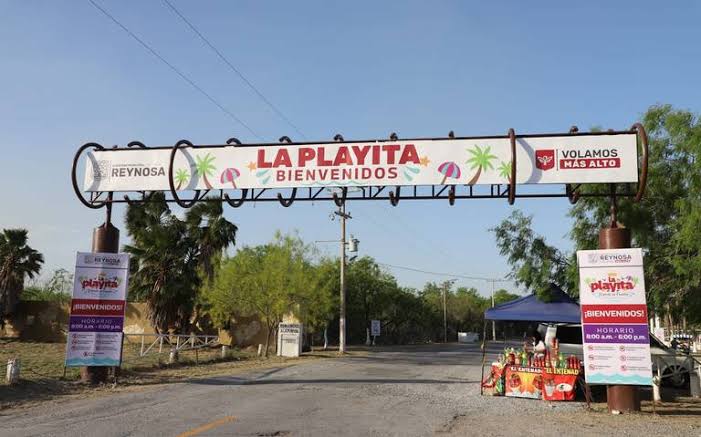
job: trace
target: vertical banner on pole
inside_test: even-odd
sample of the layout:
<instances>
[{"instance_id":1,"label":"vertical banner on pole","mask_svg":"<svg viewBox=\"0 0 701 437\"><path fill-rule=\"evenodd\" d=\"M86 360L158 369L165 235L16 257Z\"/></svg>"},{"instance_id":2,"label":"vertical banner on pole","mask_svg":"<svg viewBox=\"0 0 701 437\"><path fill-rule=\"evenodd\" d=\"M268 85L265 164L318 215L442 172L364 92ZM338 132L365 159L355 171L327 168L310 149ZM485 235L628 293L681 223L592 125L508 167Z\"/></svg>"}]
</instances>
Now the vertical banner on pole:
<instances>
[{"instance_id":1,"label":"vertical banner on pole","mask_svg":"<svg viewBox=\"0 0 701 437\"><path fill-rule=\"evenodd\" d=\"M593 384L652 385L652 370L643 265L642 249L607 249L599 250L577 251L580 280L580 298L582 317L583 348L586 382Z\"/></svg>"},{"instance_id":2,"label":"vertical banner on pole","mask_svg":"<svg viewBox=\"0 0 701 437\"><path fill-rule=\"evenodd\" d=\"M68 340L66 351L66 366L119 366L121 362L121 350L128 278L129 254L101 253L85 253L79 252L77 256L70 316Z\"/></svg>"}]
</instances>

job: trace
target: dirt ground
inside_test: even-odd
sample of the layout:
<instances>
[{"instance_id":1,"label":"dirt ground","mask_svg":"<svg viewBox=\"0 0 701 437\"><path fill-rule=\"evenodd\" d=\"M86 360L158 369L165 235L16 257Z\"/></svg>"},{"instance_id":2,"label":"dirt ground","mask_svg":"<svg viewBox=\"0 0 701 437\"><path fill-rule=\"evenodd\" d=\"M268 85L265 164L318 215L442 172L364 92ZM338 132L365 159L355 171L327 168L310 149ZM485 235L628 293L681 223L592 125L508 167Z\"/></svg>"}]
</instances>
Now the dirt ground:
<instances>
[{"instance_id":1,"label":"dirt ground","mask_svg":"<svg viewBox=\"0 0 701 437\"><path fill-rule=\"evenodd\" d=\"M605 403L592 404L592 409L583 408L577 411L530 412L526 414L511 413L507 415L496 412L487 412L483 414L459 415L437 434L454 435L470 435L474 429L480 429L479 434L484 436L511 435L525 436L536 435L540 437L549 436L598 436L605 435L628 436L701 436L701 399L679 397L673 402L665 402L653 408L651 402L643 402L641 413L613 415L608 412ZM509 398L509 402L520 402ZM526 403L530 400L520 400Z\"/></svg>"},{"instance_id":2,"label":"dirt ground","mask_svg":"<svg viewBox=\"0 0 701 437\"><path fill-rule=\"evenodd\" d=\"M323 353L292 360L276 361L243 360L138 372L124 375L123 384L90 389L83 387L55 396L43 394L40 381L30 381L12 389L20 397L30 389L33 397L0 413L0 436L72 435L175 435L213 423L218 425L206 435L236 435L403 436L454 435L559 436L581 435L650 436L701 436L701 400L685 397L685 393L664 390L667 400L653 414L648 391L643 391L643 413L611 416L603 403L594 404L589 411L584 402L551 402L480 395L481 353L477 345L438 344L375 348L334 359L326 359ZM119 415L105 415L108 409L119 411ZM65 382L62 387L75 387L75 383Z\"/></svg>"}]
</instances>

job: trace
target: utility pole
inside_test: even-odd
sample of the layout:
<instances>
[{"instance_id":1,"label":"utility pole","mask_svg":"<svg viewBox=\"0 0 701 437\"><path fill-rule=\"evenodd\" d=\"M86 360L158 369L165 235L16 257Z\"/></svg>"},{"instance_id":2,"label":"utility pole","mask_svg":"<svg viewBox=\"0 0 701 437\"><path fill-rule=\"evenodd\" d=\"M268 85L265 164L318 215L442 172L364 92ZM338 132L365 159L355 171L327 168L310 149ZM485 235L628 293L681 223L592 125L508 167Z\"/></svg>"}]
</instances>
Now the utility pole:
<instances>
[{"instance_id":1,"label":"utility pole","mask_svg":"<svg viewBox=\"0 0 701 437\"><path fill-rule=\"evenodd\" d=\"M349 245L348 251L355 254L358 250L359 241L351 234L350 238L347 242L346 235L346 219L352 219L351 213L346 213L345 203L342 203L338 210L329 215L332 221L336 216L340 217L341 229L341 236L340 240L318 240L314 243L340 243L340 304L339 327L339 353L345 353L346 345L346 284L345 280L346 258L346 245ZM355 258L352 256L351 261Z\"/></svg>"},{"instance_id":2,"label":"utility pole","mask_svg":"<svg viewBox=\"0 0 701 437\"><path fill-rule=\"evenodd\" d=\"M447 284L444 284L443 291L443 305L444 327L444 343L447 343L447 309L446 302L447 288Z\"/></svg>"},{"instance_id":3,"label":"utility pole","mask_svg":"<svg viewBox=\"0 0 701 437\"><path fill-rule=\"evenodd\" d=\"M339 353L345 353L346 345L346 287L345 278L346 256L346 219L353 218L348 214L346 213L345 204L344 202L339 208L339 210L333 213L340 217L341 229L340 252L341 257L340 264L340 306L339 329Z\"/></svg>"}]
</instances>

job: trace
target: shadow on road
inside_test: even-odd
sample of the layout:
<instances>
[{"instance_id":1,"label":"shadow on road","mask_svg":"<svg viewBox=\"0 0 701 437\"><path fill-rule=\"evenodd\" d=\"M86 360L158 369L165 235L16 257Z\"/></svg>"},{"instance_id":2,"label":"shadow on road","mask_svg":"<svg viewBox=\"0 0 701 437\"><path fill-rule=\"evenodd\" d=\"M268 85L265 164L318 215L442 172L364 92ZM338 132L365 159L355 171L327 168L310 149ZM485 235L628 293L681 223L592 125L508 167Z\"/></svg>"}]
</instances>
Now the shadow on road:
<instances>
[{"instance_id":1,"label":"shadow on road","mask_svg":"<svg viewBox=\"0 0 701 437\"><path fill-rule=\"evenodd\" d=\"M234 386L241 385L274 385L297 384L307 385L312 384L476 384L479 382L458 379L454 380L436 379L413 379L409 378L405 379L345 378L311 379L274 379L252 380L237 378L207 378L209 379L194 380L188 381L189 384L206 385L230 385Z\"/></svg>"}]
</instances>

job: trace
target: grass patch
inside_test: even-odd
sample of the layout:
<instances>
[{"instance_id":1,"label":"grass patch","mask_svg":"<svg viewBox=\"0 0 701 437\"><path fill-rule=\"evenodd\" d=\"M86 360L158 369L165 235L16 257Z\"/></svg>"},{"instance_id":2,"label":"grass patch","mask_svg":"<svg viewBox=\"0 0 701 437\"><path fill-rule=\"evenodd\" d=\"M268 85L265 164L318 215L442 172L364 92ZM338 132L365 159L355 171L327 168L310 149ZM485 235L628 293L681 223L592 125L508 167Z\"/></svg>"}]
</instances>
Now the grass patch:
<instances>
[{"instance_id":1,"label":"grass patch","mask_svg":"<svg viewBox=\"0 0 701 437\"><path fill-rule=\"evenodd\" d=\"M64 373L65 343L53 343L27 342L15 340L0 340L0 369L3 381L0 385L0 410L20 406L30 406L37 403L63 396L85 397L131 389L137 386L179 382L192 378L211 376L229 375L252 370L291 365L315 359L338 357L337 351L318 351L304 354L298 358L285 358L274 356L268 358L258 357L254 350L244 350L232 349L226 358L221 358L221 347L216 347L179 351L179 363L168 365L169 348L164 345L162 352L158 354L158 344L146 356L140 357L141 344L124 341L123 360L117 385L110 383L96 388L80 384L80 370L76 367L66 368ZM4 366L10 358L21 358L21 381L17 384L9 387L4 381L5 370Z\"/></svg>"},{"instance_id":2,"label":"grass patch","mask_svg":"<svg viewBox=\"0 0 701 437\"><path fill-rule=\"evenodd\" d=\"M0 340L0 363L6 364L8 359L15 358L21 358L21 377L26 380L35 381L46 379L63 379L67 381L78 380L80 375L78 366L65 368L65 378L64 375L65 343L55 343L29 342L13 340ZM154 346L155 350L151 351L143 357L140 356L141 344L128 341L125 338L121 370L127 373L142 370L165 367L168 359L169 347L164 345L162 353L158 354L158 345ZM184 350L179 352L179 366L185 366L196 363L203 364L222 361L221 354L221 348L204 348L196 350ZM230 354L227 360L246 360L257 357L252 351L230 350Z\"/></svg>"}]
</instances>

